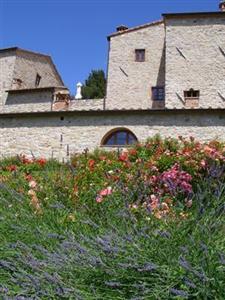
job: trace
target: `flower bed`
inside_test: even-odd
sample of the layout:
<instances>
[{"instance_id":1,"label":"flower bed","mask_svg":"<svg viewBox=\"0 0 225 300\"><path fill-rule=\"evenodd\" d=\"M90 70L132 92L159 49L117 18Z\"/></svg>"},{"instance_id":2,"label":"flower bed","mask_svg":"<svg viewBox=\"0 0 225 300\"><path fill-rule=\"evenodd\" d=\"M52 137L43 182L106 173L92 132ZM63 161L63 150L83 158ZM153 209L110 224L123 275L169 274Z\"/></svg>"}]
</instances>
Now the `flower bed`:
<instances>
[{"instance_id":1,"label":"flower bed","mask_svg":"<svg viewBox=\"0 0 225 300\"><path fill-rule=\"evenodd\" d=\"M224 250L225 144L214 141L203 145L193 139L162 139L157 136L142 145L138 144L128 150L113 152L96 151L92 153L87 152L73 156L70 163L62 164L56 161L20 156L3 160L0 165L0 268L0 295L6 298L21 297L27 299L133 299L189 299L223 299L225 250Z\"/></svg>"}]
</instances>

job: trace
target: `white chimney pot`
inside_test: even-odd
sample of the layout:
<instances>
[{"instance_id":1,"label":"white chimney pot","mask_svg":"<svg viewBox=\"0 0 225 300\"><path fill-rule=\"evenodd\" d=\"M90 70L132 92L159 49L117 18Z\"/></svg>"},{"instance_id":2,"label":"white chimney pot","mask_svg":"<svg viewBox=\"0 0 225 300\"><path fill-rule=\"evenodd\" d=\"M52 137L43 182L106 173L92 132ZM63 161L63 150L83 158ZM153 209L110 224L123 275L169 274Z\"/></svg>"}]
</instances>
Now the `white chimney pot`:
<instances>
[{"instance_id":1,"label":"white chimney pot","mask_svg":"<svg viewBox=\"0 0 225 300\"><path fill-rule=\"evenodd\" d=\"M82 99L81 89L82 85L79 81L76 86L77 88L75 98L77 100Z\"/></svg>"}]
</instances>

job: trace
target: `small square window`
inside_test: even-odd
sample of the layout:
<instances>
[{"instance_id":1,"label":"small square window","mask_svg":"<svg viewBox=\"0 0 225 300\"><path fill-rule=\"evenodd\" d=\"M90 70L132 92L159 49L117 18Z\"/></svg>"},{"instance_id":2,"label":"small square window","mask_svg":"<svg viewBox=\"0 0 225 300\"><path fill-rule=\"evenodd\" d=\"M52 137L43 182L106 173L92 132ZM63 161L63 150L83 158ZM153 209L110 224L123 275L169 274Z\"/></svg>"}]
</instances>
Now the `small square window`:
<instances>
[{"instance_id":1,"label":"small square window","mask_svg":"<svg viewBox=\"0 0 225 300\"><path fill-rule=\"evenodd\" d=\"M165 99L165 88L163 87L156 86L158 87L152 87L152 100L155 101L164 101Z\"/></svg>"},{"instance_id":2,"label":"small square window","mask_svg":"<svg viewBox=\"0 0 225 300\"><path fill-rule=\"evenodd\" d=\"M40 83L41 79L41 76L37 73L35 82L35 86L38 87Z\"/></svg>"},{"instance_id":3,"label":"small square window","mask_svg":"<svg viewBox=\"0 0 225 300\"><path fill-rule=\"evenodd\" d=\"M200 91L198 90L191 89L187 91L184 91L184 98L187 99L194 98L198 99L200 95Z\"/></svg>"},{"instance_id":4,"label":"small square window","mask_svg":"<svg viewBox=\"0 0 225 300\"><path fill-rule=\"evenodd\" d=\"M135 52L135 61L138 62L144 62L145 60L145 49L136 49Z\"/></svg>"}]
</instances>

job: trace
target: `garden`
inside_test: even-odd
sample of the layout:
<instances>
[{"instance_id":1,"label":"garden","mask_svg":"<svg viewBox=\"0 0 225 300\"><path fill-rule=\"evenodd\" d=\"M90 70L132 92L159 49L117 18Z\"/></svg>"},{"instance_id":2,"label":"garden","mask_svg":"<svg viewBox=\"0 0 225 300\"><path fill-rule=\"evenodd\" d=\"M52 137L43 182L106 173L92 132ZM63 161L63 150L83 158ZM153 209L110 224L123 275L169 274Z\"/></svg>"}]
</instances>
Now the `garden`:
<instances>
[{"instance_id":1,"label":"garden","mask_svg":"<svg viewBox=\"0 0 225 300\"><path fill-rule=\"evenodd\" d=\"M132 300L171 299L225 299L225 144L218 141L201 143L192 138L163 138L156 136L141 144L137 144L124 150L106 151L97 149L93 152L85 151L81 154L74 154L69 162L63 163L43 158L20 156L2 159L0 163L0 299L91 299L117 300L128 299Z\"/></svg>"}]
</instances>

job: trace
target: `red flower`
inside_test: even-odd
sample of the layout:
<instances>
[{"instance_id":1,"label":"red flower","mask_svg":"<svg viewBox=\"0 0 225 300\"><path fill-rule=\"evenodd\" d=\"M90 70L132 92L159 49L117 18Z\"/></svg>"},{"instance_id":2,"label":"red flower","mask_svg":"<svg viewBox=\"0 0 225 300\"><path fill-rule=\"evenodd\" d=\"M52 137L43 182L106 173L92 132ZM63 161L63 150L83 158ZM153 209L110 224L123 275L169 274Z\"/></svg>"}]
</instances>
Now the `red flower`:
<instances>
[{"instance_id":1,"label":"red flower","mask_svg":"<svg viewBox=\"0 0 225 300\"><path fill-rule=\"evenodd\" d=\"M44 166L46 164L47 160L43 158L39 158L41 159L37 159L37 163L41 166Z\"/></svg>"},{"instance_id":2,"label":"red flower","mask_svg":"<svg viewBox=\"0 0 225 300\"><path fill-rule=\"evenodd\" d=\"M31 174L27 174L25 177L26 180L28 181L32 181L33 179L33 178Z\"/></svg>"},{"instance_id":3,"label":"red flower","mask_svg":"<svg viewBox=\"0 0 225 300\"><path fill-rule=\"evenodd\" d=\"M135 149L130 149L129 152L130 155L135 156L137 154L137 150Z\"/></svg>"},{"instance_id":4,"label":"red flower","mask_svg":"<svg viewBox=\"0 0 225 300\"><path fill-rule=\"evenodd\" d=\"M88 161L89 170L90 169L92 172L94 170L95 160L91 159Z\"/></svg>"},{"instance_id":5,"label":"red flower","mask_svg":"<svg viewBox=\"0 0 225 300\"><path fill-rule=\"evenodd\" d=\"M123 152L123 153L119 155L119 160L124 162L128 161L128 153L127 152Z\"/></svg>"},{"instance_id":6,"label":"red flower","mask_svg":"<svg viewBox=\"0 0 225 300\"><path fill-rule=\"evenodd\" d=\"M24 156L22 156L21 160L23 164L31 164L33 161L29 159Z\"/></svg>"},{"instance_id":7,"label":"red flower","mask_svg":"<svg viewBox=\"0 0 225 300\"><path fill-rule=\"evenodd\" d=\"M7 166L6 169L11 172L16 171L17 170L17 166L15 165L9 165L11 166Z\"/></svg>"}]
</instances>

